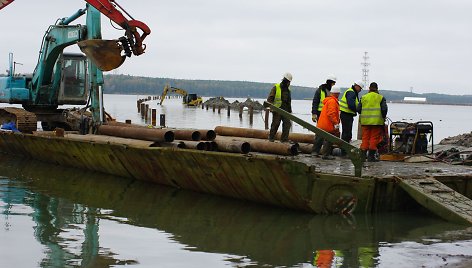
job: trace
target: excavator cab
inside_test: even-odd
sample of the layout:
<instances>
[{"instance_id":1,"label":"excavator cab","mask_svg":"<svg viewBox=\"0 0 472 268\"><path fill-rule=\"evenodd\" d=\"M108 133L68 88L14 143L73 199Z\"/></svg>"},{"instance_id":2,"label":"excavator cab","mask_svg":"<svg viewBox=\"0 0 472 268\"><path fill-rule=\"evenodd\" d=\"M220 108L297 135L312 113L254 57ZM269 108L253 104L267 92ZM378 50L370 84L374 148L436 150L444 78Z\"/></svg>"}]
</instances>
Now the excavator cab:
<instances>
[{"instance_id":1,"label":"excavator cab","mask_svg":"<svg viewBox=\"0 0 472 268\"><path fill-rule=\"evenodd\" d=\"M89 90L87 78L87 59L85 55L81 54L73 54L69 53L67 54L63 54L59 60L61 63L60 70L61 68L61 79L59 91L58 96L58 104L72 104L81 105L86 104Z\"/></svg>"}]
</instances>

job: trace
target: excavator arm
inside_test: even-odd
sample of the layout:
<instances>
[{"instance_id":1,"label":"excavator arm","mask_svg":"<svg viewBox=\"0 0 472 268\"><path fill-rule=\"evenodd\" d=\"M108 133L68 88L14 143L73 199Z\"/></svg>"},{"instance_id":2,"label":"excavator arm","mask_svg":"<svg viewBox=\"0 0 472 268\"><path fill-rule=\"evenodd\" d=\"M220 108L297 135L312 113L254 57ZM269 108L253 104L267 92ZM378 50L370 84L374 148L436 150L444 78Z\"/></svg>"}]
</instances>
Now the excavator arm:
<instances>
[{"instance_id":1,"label":"excavator arm","mask_svg":"<svg viewBox=\"0 0 472 268\"><path fill-rule=\"evenodd\" d=\"M185 98L188 94L187 91L179 88L171 87L170 85L166 84L163 91L160 99L160 103L159 103L161 106L165 98L169 91L170 92L175 93L181 95Z\"/></svg>"}]
</instances>

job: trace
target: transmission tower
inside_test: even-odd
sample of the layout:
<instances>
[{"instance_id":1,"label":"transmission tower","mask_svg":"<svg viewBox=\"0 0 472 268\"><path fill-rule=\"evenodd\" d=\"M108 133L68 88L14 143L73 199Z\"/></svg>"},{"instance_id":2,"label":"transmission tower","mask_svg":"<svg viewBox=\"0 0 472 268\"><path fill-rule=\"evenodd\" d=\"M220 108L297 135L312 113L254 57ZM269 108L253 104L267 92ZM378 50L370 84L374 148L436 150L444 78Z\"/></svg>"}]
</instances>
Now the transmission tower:
<instances>
[{"instance_id":1,"label":"transmission tower","mask_svg":"<svg viewBox=\"0 0 472 268\"><path fill-rule=\"evenodd\" d=\"M362 67L362 72L363 82L365 86L365 88L368 88L369 84L369 69L370 63L368 62L369 56L368 57L368 52L364 52L363 60L364 60L361 64L363 68Z\"/></svg>"}]
</instances>

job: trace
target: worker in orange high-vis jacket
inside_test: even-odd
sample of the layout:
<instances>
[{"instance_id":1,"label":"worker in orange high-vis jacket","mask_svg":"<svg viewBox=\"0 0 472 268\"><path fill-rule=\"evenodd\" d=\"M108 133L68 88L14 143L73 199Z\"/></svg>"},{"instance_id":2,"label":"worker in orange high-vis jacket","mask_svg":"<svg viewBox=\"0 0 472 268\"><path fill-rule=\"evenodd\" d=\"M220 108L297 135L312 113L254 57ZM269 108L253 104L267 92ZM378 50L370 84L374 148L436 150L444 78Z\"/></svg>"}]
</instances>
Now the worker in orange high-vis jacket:
<instances>
[{"instance_id":1,"label":"worker in orange high-vis jacket","mask_svg":"<svg viewBox=\"0 0 472 268\"><path fill-rule=\"evenodd\" d=\"M371 162L378 161L376 157L377 145L382 141L385 121L387 115L388 109L385 98L378 93L378 84L374 82L369 85L369 92L361 98L356 111L360 114L360 122L362 130L362 142L360 148L362 151L364 156L367 155L367 161Z\"/></svg>"},{"instance_id":2,"label":"worker in orange high-vis jacket","mask_svg":"<svg viewBox=\"0 0 472 268\"><path fill-rule=\"evenodd\" d=\"M338 98L340 94L340 89L336 87L332 87L330 95L323 100L323 106L317 123L317 127L331 134L339 137L340 112ZM312 154L319 157L321 148L324 147L322 159L332 160L335 158L331 155L332 151L332 143L322 138L317 135L315 138Z\"/></svg>"}]
</instances>

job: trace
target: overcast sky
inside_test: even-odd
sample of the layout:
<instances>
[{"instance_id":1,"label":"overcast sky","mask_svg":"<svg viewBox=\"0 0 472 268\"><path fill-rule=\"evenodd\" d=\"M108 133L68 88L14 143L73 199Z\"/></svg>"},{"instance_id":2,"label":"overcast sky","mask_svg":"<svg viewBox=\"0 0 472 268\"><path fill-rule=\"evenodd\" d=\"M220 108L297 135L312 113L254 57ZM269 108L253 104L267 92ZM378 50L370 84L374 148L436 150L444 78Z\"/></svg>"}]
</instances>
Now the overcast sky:
<instances>
[{"instance_id":1,"label":"overcast sky","mask_svg":"<svg viewBox=\"0 0 472 268\"><path fill-rule=\"evenodd\" d=\"M212 0L117 0L135 19L145 22L153 31L145 41L147 48L145 55L130 58L118 69L118 73L153 77L270 82L278 82L284 72L292 72L294 79L292 84L303 86L319 86L329 74L336 74L339 86L349 86L353 81L362 79L361 63L365 51L369 52L370 71L369 80L378 82L381 89L398 90L410 90L411 86L416 93L472 94L472 0L402 0L392 1L372 0L358 1L324 0ZM15 60L24 64L17 69L21 72L32 72L36 63L42 37L49 24L53 24L57 18L71 16L77 9L85 7L85 0L17 0L0 12L0 23L2 30L0 49L2 71L8 68L8 52L14 52ZM102 17L103 38L112 39L120 37L122 32L111 28L108 18Z\"/></svg>"}]
</instances>

